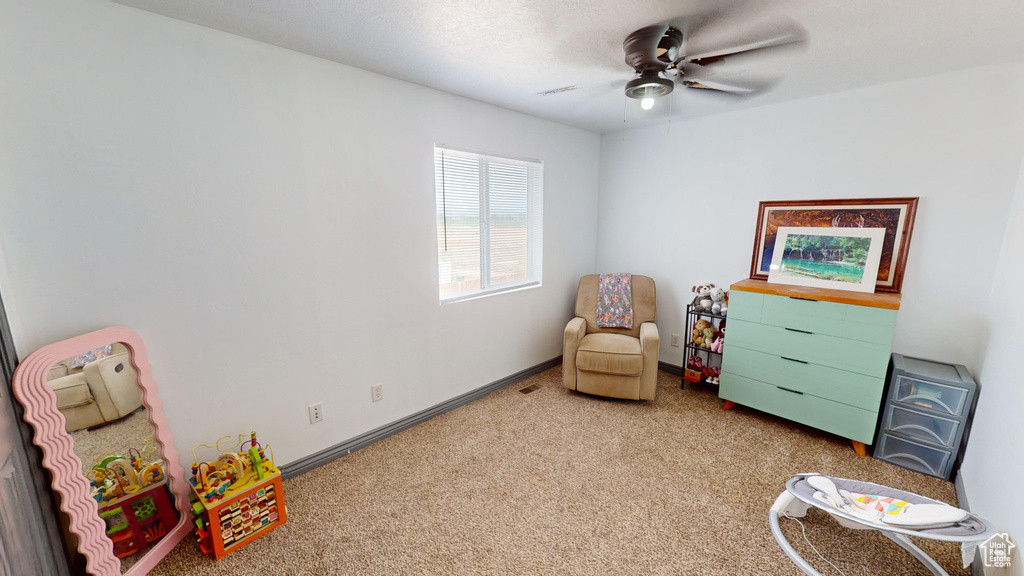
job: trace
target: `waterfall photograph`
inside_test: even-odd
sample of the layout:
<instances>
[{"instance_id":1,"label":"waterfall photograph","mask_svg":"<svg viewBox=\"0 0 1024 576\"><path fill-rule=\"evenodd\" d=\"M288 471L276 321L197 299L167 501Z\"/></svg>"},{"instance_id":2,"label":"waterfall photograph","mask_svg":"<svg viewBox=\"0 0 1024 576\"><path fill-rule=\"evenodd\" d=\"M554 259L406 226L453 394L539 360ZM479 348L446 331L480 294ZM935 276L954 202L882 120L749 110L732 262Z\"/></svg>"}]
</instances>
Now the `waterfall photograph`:
<instances>
[{"instance_id":1,"label":"waterfall photograph","mask_svg":"<svg viewBox=\"0 0 1024 576\"><path fill-rule=\"evenodd\" d=\"M822 236L797 234L788 236L785 243L780 272L784 276L796 275L843 282L860 283L863 279L868 250L871 244L871 239L845 236Z\"/></svg>"},{"instance_id":2,"label":"waterfall photograph","mask_svg":"<svg viewBox=\"0 0 1024 576\"><path fill-rule=\"evenodd\" d=\"M826 228L780 227L773 251L768 282L832 288L865 292L874 291L885 229L881 228Z\"/></svg>"}]
</instances>

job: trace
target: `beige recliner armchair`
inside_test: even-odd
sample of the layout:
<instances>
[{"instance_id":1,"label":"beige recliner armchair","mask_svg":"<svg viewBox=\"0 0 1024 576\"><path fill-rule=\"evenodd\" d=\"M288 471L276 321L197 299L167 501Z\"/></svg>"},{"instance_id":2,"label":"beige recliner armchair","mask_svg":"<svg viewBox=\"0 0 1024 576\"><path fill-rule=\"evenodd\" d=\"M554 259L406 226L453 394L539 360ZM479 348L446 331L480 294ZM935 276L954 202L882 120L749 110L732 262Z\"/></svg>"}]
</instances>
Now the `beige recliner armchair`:
<instances>
[{"instance_id":1,"label":"beige recliner armchair","mask_svg":"<svg viewBox=\"0 0 1024 576\"><path fill-rule=\"evenodd\" d=\"M66 430L70 432L96 426L125 417L142 405L141 391L137 383L137 376L130 359L130 352L123 344L115 343L111 355L87 364L79 368L73 368L68 359L50 369L48 384L55 393L57 400L57 408L66 418Z\"/></svg>"},{"instance_id":2,"label":"beige recliner armchair","mask_svg":"<svg viewBox=\"0 0 1024 576\"><path fill-rule=\"evenodd\" d=\"M579 284L575 309L576 317L569 322L564 333L563 356L563 384L567 388L590 394L627 399L651 400L655 399L660 337L655 321L656 315L656 291L654 282L650 277L631 275L631 290L633 313L633 328L600 328L597 324L598 287L599 275L584 275Z\"/></svg>"}]
</instances>

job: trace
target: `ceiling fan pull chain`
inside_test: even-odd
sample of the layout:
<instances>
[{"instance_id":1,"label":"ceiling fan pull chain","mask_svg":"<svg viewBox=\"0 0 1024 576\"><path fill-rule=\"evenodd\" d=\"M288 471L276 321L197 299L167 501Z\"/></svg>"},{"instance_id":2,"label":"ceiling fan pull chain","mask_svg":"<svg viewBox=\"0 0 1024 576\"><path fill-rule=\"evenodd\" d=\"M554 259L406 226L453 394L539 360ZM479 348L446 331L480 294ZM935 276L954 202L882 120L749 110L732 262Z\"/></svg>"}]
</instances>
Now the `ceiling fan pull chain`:
<instances>
[{"instance_id":1,"label":"ceiling fan pull chain","mask_svg":"<svg viewBox=\"0 0 1024 576\"><path fill-rule=\"evenodd\" d=\"M673 119L674 96L669 96L669 108L670 106L669 115L669 120L668 124L667 133L670 134L671 132L672 121Z\"/></svg>"}]
</instances>

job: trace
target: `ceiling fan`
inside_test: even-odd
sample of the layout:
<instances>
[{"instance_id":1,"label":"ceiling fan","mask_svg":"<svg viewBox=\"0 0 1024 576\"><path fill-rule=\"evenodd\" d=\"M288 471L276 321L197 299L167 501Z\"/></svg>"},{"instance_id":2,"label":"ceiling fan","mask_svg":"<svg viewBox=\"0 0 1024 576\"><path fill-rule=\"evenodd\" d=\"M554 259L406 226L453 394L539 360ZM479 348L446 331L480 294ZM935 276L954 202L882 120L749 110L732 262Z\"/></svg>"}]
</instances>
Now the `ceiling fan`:
<instances>
[{"instance_id":1,"label":"ceiling fan","mask_svg":"<svg viewBox=\"0 0 1024 576\"><path fill-rule=\"evenodd\" d=\"M705 24L715 20L706 16L689 18L679 27L666 24L644 27L628 35L623 44L626 63L634 69L636 77L625 84L625 96L641 100L641 107L646 110L653 107L654 99L671 93L676 83L685 87L738 95L750 95L767 89L775 80L762 78L716 78L711 67L733 56L804 42L807 35L802 26L787 18L778 18L749 27L742 33L734 36L733 42L716 42L704 37Z\"/></svg>"},{"instance_id":2,"label":"ceiling fan","mask_svg":"<svg viewBox=\"0 0 1024 576\"><path fill-rule=\"evenodd\" d=\"M756 94L769 88L775 83L775 78L729 75L721 74L717 65L730 57L806 42L807 34L803 27L789 18L775 17L768 20L749 21L723 27L725 12L717 12L694 15L677 21L645 27L631 33L624 40L625 63L634 69L635 77L626 83L624 90L627 97L641 100L642 109L648 110L653 107L655 99L671 93L677 83L689 88L742 96ZM540 93L546 96L574 90L579 86L568 86Z\"/></svg>"}]
</instances>

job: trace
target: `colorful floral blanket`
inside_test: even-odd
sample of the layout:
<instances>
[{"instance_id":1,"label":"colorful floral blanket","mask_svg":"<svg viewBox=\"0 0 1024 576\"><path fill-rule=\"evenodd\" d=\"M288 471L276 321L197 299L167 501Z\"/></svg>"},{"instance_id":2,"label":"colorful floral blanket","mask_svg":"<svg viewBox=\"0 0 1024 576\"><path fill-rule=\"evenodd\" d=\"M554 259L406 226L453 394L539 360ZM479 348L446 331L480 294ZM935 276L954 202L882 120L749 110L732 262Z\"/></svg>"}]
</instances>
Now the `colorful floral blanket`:
<instances>
[{"instance_id":1,"label":"colorful floral blanket","mask_svg":"<svg viewBox=\"0 0 1024 576\"><path fill-rule=\"evenodd\" d=\"M597 311L597 326L608 328L633 328L633 315L631 295L631 274L627 273L609 274L601 273L599 280L599 285Z\"/></svg>"}]
</instances>

